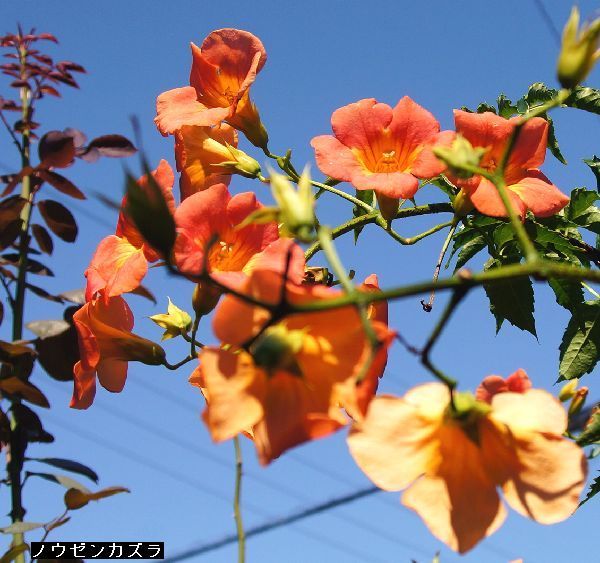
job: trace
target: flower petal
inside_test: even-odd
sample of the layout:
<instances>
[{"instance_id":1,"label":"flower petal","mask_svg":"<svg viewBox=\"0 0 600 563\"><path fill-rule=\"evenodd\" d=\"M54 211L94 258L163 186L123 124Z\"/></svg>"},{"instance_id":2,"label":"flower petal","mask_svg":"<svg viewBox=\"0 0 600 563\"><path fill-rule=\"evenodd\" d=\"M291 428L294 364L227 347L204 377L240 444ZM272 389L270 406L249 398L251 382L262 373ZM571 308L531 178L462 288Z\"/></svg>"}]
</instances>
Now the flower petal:
<instances>
[{"instance_id":1,"label":"flower petal","mask_svg":"<svg viewBox=\"0 0 600 563\"><path fill-rule=\"evenodd\" d=\"M544 162L547 146L548 126L548 122L544 119L540 117L534 117L526 122L519 133L518 137L507 164L506 174L508 182L512 171L525 170L539 167ZM514 124L519 118L511 118L510 122Z\"/></svg>"},{"instance_id":2,"label":"flower petal","mask_svg":"<svg viewBox=\"0 0 600 563\"><path fill-rule=\"evenodd\" d=\"M557 213L569 203L570 199L555 186L550 181L543 173L538 170L529 170L525 176L517 182L508 186L509 190L516 193L530 211L537 217L548 217Z\"/></svg>"},{"instance_id":3,"label":"flower petal","mask_svg":"<svg viewBox=\"0 0 600 563\"><path fill-rule=\"evenodd\" d=\"M113 393L118 393L122 391L126 382L128 367L127 362L116 359L108 358L100 361L97 366L98 380L105 389Z\"/></svg>"},{"instance_id":4,"label":"flower petal","mask_svg":"<svg viewBox=\"0 0 600 563\"><path fill-rule=\"evenodd\" d=\"M384 129L388 128L393 118L392 108L386 104L379 103L373 98L361 100L338 109L332 114L331 121L333 131L335 136L342 144L351 149L358 149L366 158L377 162L380 156L374 156L379 141L384 133Z\"/></svg>"},{"instance_id":5,"label":"flower petal","mask_svg":"<svg viewBox=\"0 0 600 563\"><path fill-rule=\"evenodd\" d=\"M371 173L363 169L354 172L350 180L357 189L364 190L374 190L388 198L403 199L407 199L413 197L418 189L418 181L416 177L411 174L402 172L380 173Z\"/></svg>"},{"instance_id":6,"label":"flower petal","mask_svg":"<svg viewBox=\"0 0 600 563\"><path fill-rule=\"evenodd\" d=\"M70 407L78 409L87 409L93 402L96 390L96 382L95 369L83 369L81 362L77 362L74 367L74 388L72 398L70 402Z\"/></svg>"},{"instance_id":7,"label":"flower petal","mask_svg":"<svg viewBox=\"0 0 600 563\"><path fill-rule=\"evenodd\" d=\"M457 134L452 131L442 131L436 135L430 145L425 146L418 154L418 155L412 163L409 171L418 178L432 178L440 174L446 169L446 165L434 155L432 147L443 147L451 145Z\"/></svg>"},{"instance_id":8,"label":"flower petal","mask_svg":"<svg viewBox=\"0 0 600 563\"><path fill-rule=\"evenodd\" d=\"M362 422L353 426L347 439L350 452L356 462L365 474L379 487L385 490L399 490L406 487L421 475L425 473L437 451L438 443L437 439L438 425L426 418L421 417L417 407L403 399L390 396L378 396L371 401L366 416Z\"/></svg>"},{"instance_id":9,"label":"flower petal","mask_svg":"<svg viewBox=\"0 0 600 563\"><path fill-rule=\"evenodd\" d=\"M156 106L157 114L154 121L160 133L164 136L174 133L184 125L207 126L217 125L229 116L229 108L208 108L197 100L197 94L195 89L191 87L183 87L170 90L160 94L157 98Z\"/></svg>"},{"instance_id":10,"label":"flower petal","mask_svg":"<svg viewBox=\"0 0 600 563\"><path fill-rule=\"evenodd\" d=\"M583 450L573 443L559 435L546 434L534 432L510 434L510 429L505 434L505 452L501 452L501 446L494 446L485 430L481 434L482 446L488 457L488 465L497 466L500 460L505 473L502 486L505 497L510 506L522 515L544 524L551 524L564 520L574 512L578 505L580 495L586 480L586 460Z\"/></svg>"},{"instance_id":11,"label":"flower petal","mask_svg":"<svg viewBox=\"0 0 600 563\"><path fill-rule=\"evenodd\" d=\"M476 189L470 193L470 199L479 212L494 217L508 217L507 212L495 186L490 181L482 177ZM526 206L517 193L511 189L507 189L508 195L516 212L523 218L526 212Z\"/></svg>"},{"instance_id":12,"label":"flower petal","mask_svg":"<svg viewBox=\"0 0 600 563\"><path fill-rule=\"evenodd\" d=\"M330 135L323 135L312 138L311 145L315 151L315 157L318 168L325 174L338 180L345 181L350 181L354 174L362 172L364 168L359 161L355 153L334 137Z\"/></svg>"},{"instance_id":13,"label":"flower petal","mask_svg":"<svg viewBox=\"0 0 600 563\"><path fill-rule=\"evenodd\" d=\"M523 393L506 392L495 395L492 400L492 417L494 421L508 425L514 433L526 432L538 432L551 433L559 436L567 429L567 415L561 403L547 391L540 389L531 389Z\"/></svg>"},{"instance_id":14,"label":"flower petal","mask_svg":"<svg viewBox=\"0 0 600 563\"><path fill-rule=\"evenodd\" d=\"M263 415L263 404L265 396L266 375L256 368L250 356L245 351L237 354L214 348L205 347L201 351L199 357L201 368L203 384L206 388L209 399L203 418L208 428L214 441L222 441L232 438L256 424Z\"/></svg>"}]
</instances>

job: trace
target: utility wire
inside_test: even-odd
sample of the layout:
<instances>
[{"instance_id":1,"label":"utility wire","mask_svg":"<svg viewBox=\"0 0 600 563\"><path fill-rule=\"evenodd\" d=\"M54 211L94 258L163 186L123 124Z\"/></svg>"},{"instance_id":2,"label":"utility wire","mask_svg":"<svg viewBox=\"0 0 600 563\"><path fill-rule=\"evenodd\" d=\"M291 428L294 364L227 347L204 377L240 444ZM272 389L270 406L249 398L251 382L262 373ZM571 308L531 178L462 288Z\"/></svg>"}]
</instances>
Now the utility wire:
<instances>
[{"instance_id":1,"label":"utility wire","mask_svg":"<svg viewBox=\"0 0 600 563\"><path fill-rule=\"evenodd\" d=\"M248 538L282 527L348 503L364 498L380 491L377 487L369 487L352 493L335 498L325 502L297 512L292 513L286 516L272 520L246 530L245 535ZM164 560L165 562L172 563L185 560L195 556L202 555L231 544L237 542L237 534L230 534L219 540L192 548Z\"/></svg>"},{"instance_id":2,"label":"utility wire","mask_svg":"<svg viewBox=\"0 0 600 563\"><path fill-rule=\"evenodd\" d=\"M561 44L561 34L554 21L544 5L543 0L533 0L533 2L536 7L550 34L559 47Z\"/></svg>"}]
</instances>

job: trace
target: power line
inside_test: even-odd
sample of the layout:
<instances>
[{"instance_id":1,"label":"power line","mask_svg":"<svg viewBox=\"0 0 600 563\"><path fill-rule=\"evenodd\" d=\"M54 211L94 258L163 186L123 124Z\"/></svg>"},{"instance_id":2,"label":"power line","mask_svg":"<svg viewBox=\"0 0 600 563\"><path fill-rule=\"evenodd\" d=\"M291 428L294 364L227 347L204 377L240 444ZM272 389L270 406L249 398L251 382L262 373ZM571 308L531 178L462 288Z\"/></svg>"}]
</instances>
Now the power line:
<instances>
[{"instance_id":1,"label":"power line","mask_svg":"<svg viewBox=\"0 0 600 563\"><path fill-rule=\"evenodd\" d=\"M229 470L233 469L229 463L216 456L206 448L202 447L195 443L183 439L158 427L150 425L113 406L107 407L97 402L94 408L107 412L114 417L122 420L142 430L176 445L196 455L200 455ZM380 538L398 545L404 545L395 536L377 527L371 525L367 522L351 515L339 516L334 514L333 517L362 530L367 531ZM295 491L270 481L250 472L244 471L244 476L272 489L302 501L308 501L305 495L300 495ZM63 385L58 382L52 381L55 386L62 391L66 391ZM410 549L418 551L420 546L407 544ZM394 508L398 507L397 503L389 502ZM245 503L248 507L253 508L251 504ZM350 486L354 487L355 483L350 482ZM316 470L319 466L314 466Z\"/></svg>"},{"instance_id":2,"label":"power line","mask_svg":"<svg viewBox=\"0 0 600 563\"><path fill-rule=\"evenodd\" d=\"M543 0L534 0L534 4L536 7L550 34L558 45L561 46L561 34L554 21L544 5Z\"/></svg>"},{"instance_id":3,"label":"power line","mask_svg":"<svg viewBox=\"0 0 600 563\"><path fill-rule=\"evenodd\" d=\"M295 512L283 517L272 520L248 529L245 533L245 537L248 538L297 522L304 519L337 507L366 497L381 491L376 487L369 487L352 493L338 497L317 505ZM165 562L173 563L185 560L195 556L202 555L234 543L238 540L237 534L229 534L221 539L213 542L189 549L165 560Z\"/></svg>"}]
</instances>

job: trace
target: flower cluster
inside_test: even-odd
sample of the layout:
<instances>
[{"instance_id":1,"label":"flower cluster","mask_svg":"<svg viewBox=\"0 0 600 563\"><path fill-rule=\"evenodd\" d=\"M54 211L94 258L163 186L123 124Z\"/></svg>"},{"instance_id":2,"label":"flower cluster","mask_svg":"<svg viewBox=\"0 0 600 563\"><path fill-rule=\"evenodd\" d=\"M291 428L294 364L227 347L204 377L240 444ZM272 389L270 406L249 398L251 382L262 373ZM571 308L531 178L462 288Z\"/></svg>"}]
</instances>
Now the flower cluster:
<instances>
[{"instance_id":1,"label":"flower cluster","mask_svg":"<svg viewBox=\"0 0 600 563\"><path fill-rule=\"evenodd\" d=\"M393 107L370 98L336 109L331 118L333 133L312 138L317 167L329 178L323 183L313 182L307 174L298 175L288 155L279 158L267 149L268 136L249 91L267 59L262 42L246 30L223 29L212 32L199 47L193 44L190 85L158 95L156 122L160 134L173 137L181 197L173 195L174 173L166 161L138 182L141 194L162 198L174 225L173 244L168 250L153 248L133 218L132 203L125 196L115 233L101 242L87 270L86 303L74 317L82 356L75 369L74 408L89 408L94 398L96 377L107 390L118 393L125 383L128 360L171 367L161 346L131 333L134 321L122 294L138 291L151 263L158 262L189 281L194 318L170 302L168 313L150 317L165 330L163 340L181 336L191 343L192 355L179 363L198 362L189 379L207 401L202 417L214 442L228 440L242 434L253 440L260 463L268 464L292 447L351 426L347 444L358 465L380 488L405 491L401 501L420 515L436 537L463 553L500 526L506 513L497 489L514 510L541 523L555 523L574 512L587 474L583 451L565 436L567 413L548 392L534 388L522 369L507 379L489 375L473 396L439 383L418 385L401 398L376 394L395 332L388 325L387 304L374 274L355 286L332 249L331 233L315 221L312 185L326 191L339 182L348 182L357 190L357 199L342 191L336 193L366 207L370 217L389 232L403 200L413 199L423 184L443 176L451 191L456 223L469 213L524 221L528 212L541 219L559 213L570 201L539 169L547 153L548 121L541 117L507 119L491 112L455 111L455 131L441 131L437 118L406 95ZM233 173L271 184L277 207L264 207L252 190L232 195L228 186ZM241 135L275 161L284 173L262 177L260 165L238 147ZM322 248L343 290L332 287L332 275L306 268L304 251L296 241L313 244L306 256ZM194 340L199 322L210 313L217 344L204 346ZM349 232L358 225L350 223L338 232Z\"/></svg>"}]
</instances>

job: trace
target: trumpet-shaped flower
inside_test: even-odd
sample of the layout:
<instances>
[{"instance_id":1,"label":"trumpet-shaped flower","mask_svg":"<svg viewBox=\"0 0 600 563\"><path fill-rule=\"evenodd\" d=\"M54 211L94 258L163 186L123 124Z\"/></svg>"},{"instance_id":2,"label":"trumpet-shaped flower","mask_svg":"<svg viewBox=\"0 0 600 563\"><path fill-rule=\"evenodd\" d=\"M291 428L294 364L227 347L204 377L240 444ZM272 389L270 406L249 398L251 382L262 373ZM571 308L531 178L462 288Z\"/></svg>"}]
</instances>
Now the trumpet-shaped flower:
<instances>
[{"instance_id":1,"label":"trumpet-shaped flower","mask_svg":"<svg viewBox=\"0 0 600 563\"><path fill-rule=\"evenodd\" d=\"M148 269L148 262L158 261L159 255L156 250L146 243L136 227L126 214L127 197L122 202L115 235L111 235L105 238L100 242L92 259L85 273L87 279L86 296L87 301L94 299L98 294L102 294L106 302L111 297L135 290L140 284ZM165 160L161 160L157 169L152 172L154 179L161 188L171 210L174 211L175 204L172 192L174 177L172 169ZM137 181L143 187L147 185L147 177L142 177Z\"/></svg>"},{"instance_id":2,"label":"trumpet-shaped flower","mask_svg":"<svg viewBox=\"0 0 600 563\"><path fill-rule=\"evenodd\" d=\"M586 461L582 449L562 436L567 426L567 415L560 403L544 390L530 389L520 393L508 391L495 394L489 404L477 401L470 394L457 394L454 398L455 410L451 407L449 390L443 384L431 383L413 388L402 398L383 395L372 400L365 419L353 427L348 438L350 452L363 471L380 487L387 490L405 490L401 503L417 512L437 538L462 554L502 525L506 512L496 489L500 487L507 503L520 514L545 524L555 523L568 517L577 507L586 476Z\"/></svg>"},{"instance_id":3,"label":"trumpet-shaped flower","mask_svg":"<svg viewBox=\"0 0 600 563\"><path fill-rule=\"evenodd\" d=\"M192 67L190 75L190 87L179 88L165 92L158 97L155 123L163 135L172 134L184 125L211 126L227 121L230 125L243 132L253 144L265 148L268 138L256 108L249 96L249 88L266 62L266 52L260 40L249 32L235 29L221 29L213 32L205 39L200 48L192 43Z\"/></svg>"},{"instance_id":4,"label":"trumpet-shaped flower","mask_svg":"<svg viewBox=\"0 0 600 563\"><path fill-rule=\"evenodd\" d=\"M70 406L73 408L86 409L92 404L96 389L96 377L102 386L109 391L116 393L122 390L126 381L128 361L138 361L152 365L160 365L165 357L163 349L153 342L132 333L133 323L133 315L126 302L120 297L113 297L106 302L100 298L87 303L76 312L73 317L78 336L80 355L80 361L74 365L74 391Z\"/></svg>"},{"instance_id":5,"label":"trumpet-shaped flower","mask_svg":"<svg viewBox=\"0 0 600 563\"><path fill-rule=\"evenodd\" d=\"M228 185L232 175L217 165L234 159L228 146L237 147L237 135L234 129L224 123L220 127L210 127L184 126L175 133L175 149L177 170L181 172L180 181L181 201L193 194L219 183Z\"/></svg>"},{"instance_id":6,"label":"trumpet-shaped flower","mask_svg":"<svg viewBox=\"0 0 600 563\"><path fill-rule=\"evenodd\" d=\"M348 422L341 410L350 386L356 388L356 378L363 368L369 369L365 380L376 380L384 369L386 349L390 342L391 333L383 322L373 321L374 328L382 343L372 364L368 365L370 346L355 308L351 306L306 314L294 314L272 323L262 331L271 316L266 309L248 304L228 294L220 303L215 314L213 327L218 338L233 347L227 350L213 347L203 348L200 354L200 366L192 376L191 382L201 387L207 399L207 406L203 416L214 441L224 441L244 431L252 436L261 464L267 464L288 449L301 443L330 434ZM243 289L245 293L265 302L275 303L283 292L289 303L298 304L322 300L340 295L339 291L322 286L301 286L289 283L283 291L281 274L266 270L255 270L250 274Z\"/></svg>"},{"instance_id":7,"label":"trumpet-shaped flower","mask_svg":"<svg viewBox=\"0 0 600 563\"><path fill-rule=\"evenodd\" d=\"M547 142L548 124L546 120L537 117L528 120L521 129L506 165L505 172L506 190L514 208L523 218L528 210L538 217L548 217L558 212L569 202L569 198L558 189L538 168L544 162ZM479 166L492 173L496 171L515 127L521 117L506 119L491 112L477 113L454 110L456 131L470 142L473 147L482 147L487 149L480 162ZM498 217L506 217L507 213L496 188L491 181L480 176L474 176L468 180L456 178L455 183L463 188L478 211L486 215Z\"/></svg>"},{"instance_id":8,"label":"trumpet-shaped flower","mask_svg":"<svg viewBox=\"0 0 600 563\"><path fill-rule=\"evenodd\" d=\"M433 115L406 95L394 108L373 99L364 99L338 109L332 114L331 121L334 136L326 135L313 138L310 144L314 147L317 165L322 172L336 179L349 182L358 190L375 190L380 204L389 217L395 214L398 198L412 198L418 189L418 178L431 178L439 174L445 169L445 165L435 157L431 149L435 144L449 144L454 136L450 131L440 132L440 125Z\"/></svg>"},{"instance_id":9,"label":"trumpet-shaped flower","mask_svg":"<svg viewBox=\"0 0 600 563\"><path fill-rule=\"evenodd\" d=\"M175 262L182 273L190 275L201 274L205 260L210 272L240 272L254 255L265 249L268 245L278 239L278 229L275 223L256 225L252 224L241 228L236 228L248 215L261 207L252 192L245 192L232 197L224 184L217 184L184 200L175 213L178 234L174 250Z\"/></svg>"}]
</instances>

